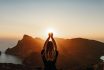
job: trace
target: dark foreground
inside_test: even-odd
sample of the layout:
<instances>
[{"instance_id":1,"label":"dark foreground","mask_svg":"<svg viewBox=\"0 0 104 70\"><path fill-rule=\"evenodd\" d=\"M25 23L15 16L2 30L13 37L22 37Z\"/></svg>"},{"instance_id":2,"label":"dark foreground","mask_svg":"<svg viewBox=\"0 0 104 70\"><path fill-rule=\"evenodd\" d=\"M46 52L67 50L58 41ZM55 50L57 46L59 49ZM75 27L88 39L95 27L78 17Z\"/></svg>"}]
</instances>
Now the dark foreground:
<instances>
[{"instance_id":1,"label":"dark foreground","mask_svg":"<svg viewBox=\"0 0 104 70\"><path fill-rule=\"evenodd\" d=\"M39 67L33 67L20 64L16 64L8 63L0 63L0 70L43 70L43 68Z\"/></svg>"},{"instance_id":2,"label":"dark foreground","mask_svg":"<svg viewBox=\"0 0 104 70\"><path fill-rule=\"evenodd\" d=\"M44 70L42 67L27 66L27 65L22 65L22 64L12 64L12 63L0 63L0 70ZM99 64L97 68L96 67L93 68L93 67L88 67L89 68L81 69L80 67L79 69L58 69L58 70L104 70L104 66L102 66L102 63L100 64L100 67L99 67ZM103 65L104 65L104 64Z\"/></svg>"}]
</instances>

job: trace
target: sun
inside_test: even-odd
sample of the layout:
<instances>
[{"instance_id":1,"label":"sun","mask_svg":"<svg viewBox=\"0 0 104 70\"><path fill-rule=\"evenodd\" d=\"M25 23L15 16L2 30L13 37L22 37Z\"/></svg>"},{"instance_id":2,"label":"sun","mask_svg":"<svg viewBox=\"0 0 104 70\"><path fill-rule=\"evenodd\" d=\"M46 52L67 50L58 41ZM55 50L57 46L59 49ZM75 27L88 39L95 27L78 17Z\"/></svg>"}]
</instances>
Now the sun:
<instances>
[{"instance_id":1,"label":"sun","mask_svg":"<svg viewBox=\"0 0 104 70\"><path fill-rule=\"evenodd\" d=\"M55 33L55 30L51 28L49 28L49 30L48 28L46 32L49 33Z\"/></svg>"},{"instance_id":2,"label":"sun","mask_svg":"<svg viewBox=\"0 0 104 70\"><path fill-rule=\"evenodd\" d=\"M57 33L55 29L53 28L47 28L45 32L46 36L50 33L54 33L53 34L55 37Z\"/></svg>"}]
</instances>

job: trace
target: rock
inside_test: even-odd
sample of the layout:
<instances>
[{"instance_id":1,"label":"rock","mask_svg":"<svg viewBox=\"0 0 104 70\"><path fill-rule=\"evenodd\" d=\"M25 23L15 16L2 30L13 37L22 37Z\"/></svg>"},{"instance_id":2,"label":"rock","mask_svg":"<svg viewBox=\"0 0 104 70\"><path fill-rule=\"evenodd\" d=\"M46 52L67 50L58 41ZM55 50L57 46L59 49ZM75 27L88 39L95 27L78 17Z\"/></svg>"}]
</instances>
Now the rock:
<instances>
[{"instance_id":1,"label":"rock","mask_svg":"<svg viewBox=\"0 0 104 70\"><path fill-rule=\"evenodd\" d=\"M0 50L0 56L2 52Z\"/></svg>"},{"instance_id":2,"label":"rock","mask_svg":"<svg viewBox=\"0 0 104 70\"><path fill-rule=\"evenodd\" d=\"M6 63L0 63L0 70L42 70L42 68L40 67L35 67L33 68L29 66L21 65L23 64L18 64Z\"/></svg>"},{"instance_id":3,"label":"rock","mask_svg":"<svg viewBox=\"0 0 104 70\"><path fill-rule=\"evenodd\" d=\"M9 48L6 50L6 54L9 54L18 56L22 58L23 58L27 57L30 53L35 52L40 52L40 51L42 47L40 46L42 46L44 41L43 40L39 38L35 38L35 39L30 36L26 35L24 35L22 40L19 40L16 46L12 48Z\"/></svg>"}]
</instances>

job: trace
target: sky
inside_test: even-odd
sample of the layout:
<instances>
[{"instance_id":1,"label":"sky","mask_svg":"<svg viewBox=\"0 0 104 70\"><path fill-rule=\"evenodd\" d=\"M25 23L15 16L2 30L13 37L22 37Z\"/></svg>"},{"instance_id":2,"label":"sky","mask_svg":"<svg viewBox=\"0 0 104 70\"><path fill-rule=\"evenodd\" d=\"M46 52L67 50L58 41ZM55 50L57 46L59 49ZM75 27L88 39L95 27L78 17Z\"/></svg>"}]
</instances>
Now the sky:
<instances>
[{"instance_id":1,"label":"sky","mask_svg":"<svg viewBox=\"0 0 104 70\"><path fill-rule=\"evenodd\" d=\"M37 37L46 38L47 36L47 35L46 31L51 28L52 29L55 31L54 35L55 37L66 38L75 38L79 37L93 39L97 40L102 41L104 42L104 0L0 0L0 39L21 39L24 34L25 34L29 35L33 37Z\"/></svg>"}]
</instances>

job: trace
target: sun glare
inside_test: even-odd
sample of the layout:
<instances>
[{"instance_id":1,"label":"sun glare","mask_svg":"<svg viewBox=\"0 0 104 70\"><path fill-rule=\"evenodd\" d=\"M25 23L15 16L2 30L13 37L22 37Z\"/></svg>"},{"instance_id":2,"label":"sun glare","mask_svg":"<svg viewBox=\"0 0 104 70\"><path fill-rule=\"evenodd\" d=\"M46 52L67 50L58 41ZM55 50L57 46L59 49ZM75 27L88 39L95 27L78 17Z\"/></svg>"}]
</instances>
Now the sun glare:
<instances>
[{"instance_id":1,"label":"sun glare","mask_svg":"<svg viewBox=\"0 0 104 70\"><path fill-rule=\"evenodd\" d=\"M55 29L51 28L47 28L46 30L46 34L45 32L46 36L50 33L54 33L53 34L55 37L57 33Z\"/></svg>"},{"instance_id":2,"label":"sun glare","mask_svg":"<svg viewBox=\"0 0 104 70\"><path fill-rule=\"evenodd\" d=\"M50 28L48 30L47 28L47 33L55 33L54 29Z\"/></svg>"}]
</instances>

